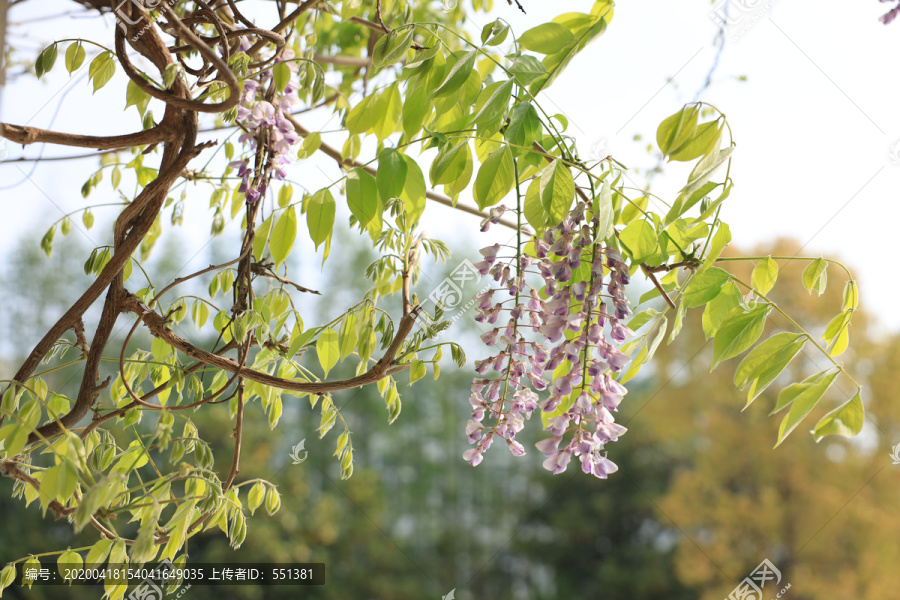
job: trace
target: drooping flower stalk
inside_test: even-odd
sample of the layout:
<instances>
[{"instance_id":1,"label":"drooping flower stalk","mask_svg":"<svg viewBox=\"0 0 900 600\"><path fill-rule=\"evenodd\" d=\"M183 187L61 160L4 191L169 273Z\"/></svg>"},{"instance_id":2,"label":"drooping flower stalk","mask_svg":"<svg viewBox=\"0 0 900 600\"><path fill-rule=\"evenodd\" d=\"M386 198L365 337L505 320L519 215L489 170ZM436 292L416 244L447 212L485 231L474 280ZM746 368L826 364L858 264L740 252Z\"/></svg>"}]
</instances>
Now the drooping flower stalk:
<instances>
[{"instance_id":1,"label":"drooping flower stalk","mask_svg":"<svg viewBox=\"0 0 900 600\"><path fill-rule=\"evenodd\" d=\"M504 439L515 456L524 455L524 447L514 439L534 410L541 408L545 428L552 435L536 446L547 457L543 466L555 473L564 472L573 455L580 460L583 471L604 479L618 467L605 456L605 445L618 439L626 430L613 416L627 391L614 377L631 360L617 346L635 334L622 322L631 314L625 291L630 279L628 267L619 252L598 235L598 219L587 203L579 201L560 223L535 236L527 249L518 238L515 256L502 257L499 243L481 250L484 260L475 265L483 275L491 275L499 287L477 295L477 321L495 325L507 314L506 325L498 325L481 336L486 345L501 349L497 354L476 362L476 372L482 376L493 370L499 376L475 378L471 392L472 417L465 428L469 442L476 445L464 453L464 458L477 466L496 435ZM483 230L504 211L497 209L483 225ZM517 211L521 238L521 199L519 195ZM540 275L541 286L533 286L534 275ZM504 289L512 300L500 299ZM522 333L530 329L530 340Z\"/></svg>"},{"instance_id":2,"label":"drooping flower stalk","mask_svg":"<svg viewBox=\"0 0 900 600\"><path fill-rule=\"evenodd\" d=\"M293 106L300 102L297 84L290 80L280 93L275 85L272 69L266 69L259 74L257 78L245 80L236 119L245 131L238 140L255 153L255 164L251 169L248 158L231 162L230 167L238 169L238 175L242 180L239 191L245 194L249 202L255 202L266 193L269 181L273 173L276 179L281 180L286 176L284 168L290 161L289 157L291 148L300 138L293 125L286 117ZM292 76L297 72L296 63L292 61L294 52L286 48L274 64L285 63ZM241 44L250 44L243 40Z\"/></svg>"}]
</instances>

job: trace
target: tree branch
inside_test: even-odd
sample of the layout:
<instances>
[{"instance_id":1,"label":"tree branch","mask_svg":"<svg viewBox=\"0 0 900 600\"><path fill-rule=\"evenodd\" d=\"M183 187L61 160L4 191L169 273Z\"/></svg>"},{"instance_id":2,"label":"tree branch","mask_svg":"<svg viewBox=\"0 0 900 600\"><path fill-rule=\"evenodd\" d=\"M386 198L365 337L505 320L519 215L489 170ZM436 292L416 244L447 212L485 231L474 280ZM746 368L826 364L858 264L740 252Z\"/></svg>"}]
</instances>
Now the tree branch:
<instances>
[{"instance_id":1,"label":"tree branch","mask_svg":"<svg viewBox=\"0 0 900 600\"><path fill-rule=\"evenodd\" d=\"M322 295L319 291L313 290L300 285L288 279L281 277L271 269L270 265L274 263L264 264L255 262L251 264L251 270L254 274L265 277L274 279L283 284L292 286L300 292L305 293L309 293L317 295Z\"/></svg>"},{"instance_id":2,"label":"tree branch","mask_svg":"<svg viewBox=\"0 0 900 600\"><path fill-rule=\"evenodd\" d=\"M168 326L166 320L134 295L127 292L121 306L123 310L135 313L148 328L152 335L161 339L188 356L206 364L262 384L286 390L304 393L321 394L364 386L409 368L409 364L398 364L395 358L405 340L411 332L420 307L415 307L401 318L394 338L382 358L364 374L349 379L325 382L312 382L291 380L273 376L266 373L243 367L235 361L201 349L175 334Z\"/></svg>"},{"instance_id":3,"label":"tree branch","mask_svg":"<svg viewBox=\"0 0 900 600\"><path fill-rule=\"evenodd\" d=\"M130 134L111 136L96 136L62 133L31 127L0 123L0 136L24 146L36 143L46 143L66 146L88 148L99 150L112 150L163 142L169 138L169 131L161 126L157 126L147 130Z\"/></svg>"}]
</instances>

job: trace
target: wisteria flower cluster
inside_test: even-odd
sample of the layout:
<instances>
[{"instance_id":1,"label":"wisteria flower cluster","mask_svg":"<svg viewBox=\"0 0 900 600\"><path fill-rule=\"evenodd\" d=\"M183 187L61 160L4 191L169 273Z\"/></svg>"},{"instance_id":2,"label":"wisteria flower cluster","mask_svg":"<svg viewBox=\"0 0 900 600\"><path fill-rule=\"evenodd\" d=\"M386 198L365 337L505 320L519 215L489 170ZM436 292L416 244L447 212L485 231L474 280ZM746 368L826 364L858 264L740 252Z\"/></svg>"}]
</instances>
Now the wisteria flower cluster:
<instances>
[{"instance_id":1,"label":"wisteria flower cluster","mask_svg":"<svg viewBox=\"0 0 900 600\"><path fill-rule=\"evenodd\" d=\"M282 92L278 92L274 82L272 68L261 72L257 78L245 80L236 118L244 131L238 140L255 153L255 166L251 168L248 158L230 163L231 168L238 168L238 175L242 180L239 191L245 194L248 201L255 202L266 193L270 173L274 172L275 179L282 180L286 175L283 167L290 162L290 149L300 138L293 125L285 115L290 113L291 107L299 103L298 86L295 82L289 81ZM292 75L297 71L296 63L291 60L294 56L293 50L285 50L274 64L285 62Z\"/></svg>"},{"instance_id":2,"label":"wisteria flower cluster","mask_svg":"<svg viewBox=\"0 0 900 600\"><path fill-rule=\"evenodd\" d=\"M579 459L583 471L603 479L619 468L605 456L604 445L617 440L627 429L616 422L613 415L628 390L613 378L630 360L617 346L635 334L622 321L631 314L624 289L629 283L629 269L618 251L597 237L598 218L589 215L587 205L580 201L559 225L550 228L515 256L502 256L500 243L480 250L485 260L475 265L483 275L491 275L499 287L477 295L477 321L497 326L481 336L486 345L498 349L496 354L475 363L478 375L497 374L474 379L471 390L472 419L465 425L469 443L476 445L464 453L464 459L477 466L496 437L503 438L514 455L522 456L526 451L516 437L537 408L544 413L545 429L552 435L537 444L537 449L547 457L542 466L556 474L565 471L573 455Z\"/></svg>"}]
</instances>

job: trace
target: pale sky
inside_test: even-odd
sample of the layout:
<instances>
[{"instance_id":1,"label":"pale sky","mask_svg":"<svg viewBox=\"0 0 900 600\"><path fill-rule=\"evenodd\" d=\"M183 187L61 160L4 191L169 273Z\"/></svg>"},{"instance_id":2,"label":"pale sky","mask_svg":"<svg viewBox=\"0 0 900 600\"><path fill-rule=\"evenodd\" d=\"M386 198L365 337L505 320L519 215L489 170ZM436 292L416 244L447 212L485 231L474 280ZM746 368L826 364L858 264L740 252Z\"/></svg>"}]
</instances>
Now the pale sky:
<instances>
[{"instance_id":1,"label":"pale sky","mask_svg":"<svg viewBox=\"0 0 900 600\"><path fill-rule=\"evenodd\" d=\"M900 137L900 115L893 104L900 95L900 79L891 68L900 48L900 23L884 27L877 18L891 6L870 0L853 3L824 0L812 4L795 0L731 0L734 23L710 87L700 97L726 113L737 143L732 170L735 187L720 216L730 224L734 243L746 246L788 235L807 245L804 253L843 256L861 281L862 302L891 330L900 329L900 313L894 309L891 248L896 238L900 176L900 147L890 156ZM608 31L577 57L541 100L548 112L566 114L584 155L600 140L614 135L613 155L625 165L648 168L657 160L645 151L660 121L694 98L714 60L713 38L717 27L709 15L716 6L704 0L646 0L619 3ZM125 78L120 71L109 85L92 96L85 69L70 80L63 67L63 46L54 72L40 84L29 77L6 88L0 98L0 121L88 134L126 133L137 127L134 109L122 114ZM2 192L4 217L0 222L0 253L6 254L22 232L33 232L35 245L53 220L86 204L79 187L96 167L96 160L42 164L26 179L32 165L19 163L0 165L0 188L25 179L23 185ZM32 60L46 43L78 34L111 43L109 25L101 21L85 21L68 18L28 24L29 38L9 38ZM478 234L478 220L436 205L427 211L424 224L430 236L457 242L470 239L473 246L487 245L506 233ZM562 12L590 10L591 2L522 0L529 14L521 15L502 0L495 0L495 13L508 19L519 33ZM208 190L201 191L185 217L196 216L202 224L183 241L186 260L208 243ZM290 177L302 180L311 191L328 184L338 173L333 161L305 162L293 166ZM9 14L11 23L68 10L75 4L64 0L25 2ZM683 185L691 167L672 163L653 183L653 192L671 199ZM71 150L33 146L24 150L6 145L10 157L67 155ZM113 201L107 178L89 202ZM84 235L98 244L109 229L96 226ZM494 18L476 13L472 22L481 26ZM97 223L107 223L114 213L97 211ZM209 263L202 252L195 260L198 267ZM831 286L842 282L836 271L832 271ZM643 135L642 143L630 141L635 134ZM310 120L311 129L326 122ZM325 129L338 127L336 117Z\"/></svg>"}]
</instances>

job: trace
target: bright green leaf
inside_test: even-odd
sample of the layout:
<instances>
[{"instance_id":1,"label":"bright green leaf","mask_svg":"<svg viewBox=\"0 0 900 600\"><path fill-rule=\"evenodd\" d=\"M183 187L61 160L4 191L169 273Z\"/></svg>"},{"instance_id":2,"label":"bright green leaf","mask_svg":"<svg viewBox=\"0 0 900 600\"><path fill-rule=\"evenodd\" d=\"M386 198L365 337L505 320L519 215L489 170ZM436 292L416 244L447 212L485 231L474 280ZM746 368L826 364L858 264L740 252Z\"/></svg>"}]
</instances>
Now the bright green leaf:
<instances>
[{"instance_id":1,"label":"bright green leaf","mask_svg":"<svg viewBox=\"0 0 900 600\"><path fill-rule=\"evenodd\" d=\"M513 160L512 153L507 145L490 154L479 169L474 186L473 194L476 202L481 210L493 206L502 200L514 187L515 181Z\"/></svg>"},{"instance_id":2,"label":"bright green leaf","mask_svg":"<svg viewBox=\"0 0 900 600\"><path fill-rule=\"evenodd\" d=\"M752 273L751 278L751 284L761 296L767 294L773 287L777 279L779 269L776 261L770 257L766 257L757 264Z\"/></svg>"},{"instance_id":3,"label":"bright green leaf","mask_svg":"<svg viewBox=\"0 0 900 600\"><path fill-rule=\"evenodd\" d=\"M307 218L307 222L311 238L317 248L323 242L331 236L334 223L336 204L331 192L327 188L318 191L310 198L306 208Z\"/></svg>"},{"instance_id":4,"label":"bright green leaf","mask_svg":"<svg viewBox=\"0 0 900 600\"><path fill-rule=\"evenodd\" d=\"M716 267L712 267L694 276L691 280L684 294L683 301L688 308L693 308L705 304L717 296L730 277L729 273L723 269Z\"/></svg>"},{"instance_id":5,"label":"bright green leaf","mask_svg":"<svg viewBox=\"0 0 900 600\"><path fill-rule=\"evenodd\" d=\"M547 225L554 226L560 223L569 212L574 198L575 190L574 181L570 170L561 161L557 160L544 169L540 179L540 191L541 203L548 218Z\"/></svg>"},{"instance_id":6,"label":"bright green leaf","mask_svg":"<svg viewBox=\"0 0 900 600\"><path fill-rule=\"evenodd\" d=\"M337 363L340 357L339 341L337 332L331 329L327 329L320 334L316 342L316 350L319 362L327 378L328 373Z\"/></svg>"},{"instance_id":7,"label":"bright green leaf","mask_svg":"<svg viewBox=\"0 0 900 600\"><path fill-rule=\"evenodd\" d=\"M790 405L790 409L780 425L776 447L781 444L784 440L809 413L823 396L831 385L839 372L839 369L835 367L812 376L799 383L792 384L783 390L779 395L774 413Z\"/></svg>"},{"instance_id":8,"label":"bright green leaf","mask_svg":"<svg viewBox=\"0 0 900 600\"><path fill-rule=\"evenodd\" d=\"M810 263L803 272L802 279L803 286L811 293L815 290L819 296L825 291L827 283L827 261L821 258L817 258Z\"/></svg>"},{"instance_id":9,"label":"bright green leaf","mask_svg":"<svg viewBox=\"0 0 900 600\"><path fill-rule=\"evenodd\" d=\"M766 305L760 305L752 310L745 312L737 308L722 325L714 337L712 370L721 362L741 354L753 345L762 333L770 307Z\"/></svg>"},{"instance_id":10,"label":"bright green leaf","mask_svg":"<svg viewBox=\"0 0 900 600\"><path fill-rule=\"evenodd\" d=\"M349 208L361 227L365 227L375 216L378 209L378 192L375 177L361 168L351 169L347 176L346 193Z\"/></svg>"},{"instance_id":11,"label":"bright green leaf","mask_svg":"<svg viewBox=\"0 0 900 600\"><path fill-rule=\"evenodd\" d=\"M277 268L287 257L290 253L295 241L297 232L297 218L294 206L289 206L279 217L274 225L269 242L269 249ZM317 239L316 235L313 231L313 225L310 223L310 231L314 241ZM309 220L314 218L308 214ZM332 223L333 221L333 208L332 210ZM309 203L312 205L312 198ZM308 213L312 209L308 208Z\"/></svg>"},{"instance_id":12,"label":"bright green leaf","mask_svg":"<svg viewBox=\"0 0 900 600\"><path fill-rule=\"evenodd\" d=\"M830 412L819 421L812 432L817 442L829 435L840 435L848 437L857 435L861 431L864 424L865 412L860 393L858 391L853 398Z\"/></svg>"},{"instance_id":13,"label":"bright green leaf","mask_svg":"<svg viewBox=\"0 0 900 600\"><path fill-rule=\"evenodd\" d=\"M633 261L639 263L656 254L659 249L657 233L653 225L644 219L631 222L621 233L619 238L626 250L631 254Z\"/></svg>"},{"instance_id":14,"label":"bright green leaf","mask_svg":"<svg viewBox=\"0 0 900 600\"><path fill-rule=\"evenodd\" d=\"M537 26L524 32L519 38L519 45L524 49L529 50L543 54L552 54L561 51L569 45L574 43L576 39L572 32L566 27L558 23L549 22Z\"/></svg>"}]
</instances>

